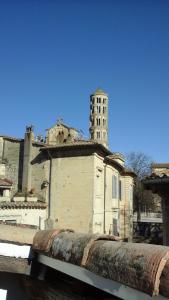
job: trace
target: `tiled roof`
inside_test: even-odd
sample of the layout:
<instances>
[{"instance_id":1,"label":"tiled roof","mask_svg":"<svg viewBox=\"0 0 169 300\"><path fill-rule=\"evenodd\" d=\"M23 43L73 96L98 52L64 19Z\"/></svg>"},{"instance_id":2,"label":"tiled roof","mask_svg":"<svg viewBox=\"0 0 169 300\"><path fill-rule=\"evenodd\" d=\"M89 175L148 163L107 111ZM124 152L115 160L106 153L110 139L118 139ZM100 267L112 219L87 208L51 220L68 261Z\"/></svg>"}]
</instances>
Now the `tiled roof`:
<instances>
[{"instance_id":1,"label":"tiled roof","mask_svg":"<svg viewBox=\"0 0 169 300\"><path fill-rule=\"evenodd\" d=\"M151 175L147 177L143 180L142 181L146 189L149 189L156 193L158 193L164 189L167 190L169 190L169 175L167 175L163 173L162 174L158 174L152 173Z\"/></svg>"},{"instance_id":2,"label":"tiled roof","mask_svg":"<svg viewBox=\"0 0 169 300\"><path fill-rule=\"evenodd\" d=\"M153 163L152 166L152 168L169 168L169 163Z\"/></svg>"},{"instance_id":3,"label":"tiled roof","mask_svg":"<svg viewBox=\"0 0 169 300\"><path fill-rule=\"evenodd\" d=\"M157 173L152 173L151 175L146 177L144 181L149 181L156 180L165 181L167 178L167 182L169 179L169 174L167 175L166 173L162 173L156 174Z\"/></svg>"},{"instance_id":4,"label":"tiled roof","mask_svg":"<svg viewBox=\"0 0 169 300\"><path fill-rule=\"evenodd\" d=\"M106 155L110 155L113 153L101 144L98 143L94 141L86 140L78 140L71 143L66 143L54 145L49 145L45 146L40 149L42 151L49 150L53 150L70 149L77 148L94 147L94 146L99 148L104 151Z\"/></svg>"},{"instance_id":5,"label":"tiled roof","mask_svg":"<svg viewBox=\"0 0 169 300\"><path fill-rule=\"evenodd\" d=\"M0 186L9 187L12 185L12 181L9 180L5 178L4 179L0 178Z\"/></svg>"},{"instance_id":6,"label":"tiled roof","mask_svg":"<svg viewBox=\"0 0 169 300\"><path fill-rule=\"evenodd\" d=\"M45 209L47 206L47 204L42 202L32 201L28 202L24 201L16 201L18 202L11 201L13 202L7 201L4 201L0 202L0 209L4 209L8 208L10 209L19 208L23 208L28 209L28 208Z\"/></svg>"}]
</instances>

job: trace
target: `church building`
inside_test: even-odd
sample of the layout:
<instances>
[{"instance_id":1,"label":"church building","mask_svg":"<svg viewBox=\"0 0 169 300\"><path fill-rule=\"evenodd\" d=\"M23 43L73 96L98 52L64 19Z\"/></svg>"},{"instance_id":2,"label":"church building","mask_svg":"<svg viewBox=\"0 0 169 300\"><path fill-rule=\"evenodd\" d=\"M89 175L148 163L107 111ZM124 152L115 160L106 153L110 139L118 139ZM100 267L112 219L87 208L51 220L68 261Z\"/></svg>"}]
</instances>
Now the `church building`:
<instances>
[{"instance_id":1,"label":"church building","mask_svg":"<svg viewBox=\"0 0 169 300\"><path fill-rule=\"evenodd\" d=\"M69 228L79 232L101 233L120 235L121 237L131 239L132 235L133 211L133 187L135 174L125 168L123 154L111 152L108 147L108 95L98 88L90 97L90 138L87 140L82 138L77 129L66 126L61 119L52 127L47 130L45 141L34 136L33 126L26 127L26 130L24 139L17 139L12 137L1 135L0 138L0 221L11 223L19 223L33 225L39 228L47 228L51 227L60 228Z\"/></svg>"}]
</instances>

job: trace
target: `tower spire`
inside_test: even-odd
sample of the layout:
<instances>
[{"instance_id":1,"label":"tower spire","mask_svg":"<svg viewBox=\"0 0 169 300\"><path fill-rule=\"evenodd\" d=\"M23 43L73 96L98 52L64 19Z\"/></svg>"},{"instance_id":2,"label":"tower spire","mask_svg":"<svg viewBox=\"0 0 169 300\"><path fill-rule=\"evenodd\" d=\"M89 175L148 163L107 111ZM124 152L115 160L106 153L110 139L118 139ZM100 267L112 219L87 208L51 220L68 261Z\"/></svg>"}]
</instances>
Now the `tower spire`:
<instances>
[{"instance_id":1,"label":"tower spire","mask_svg":"<svg viewBox=\"0 0 169 300\"><path fill-rule=\"evenodd\" d=\"M94 93L90 95L90 126L89 130L90 134L90 139L102 144L106 147L108 147L108 96L104 91L99 88L94 92Z\"/></svg>"}]
</instances>

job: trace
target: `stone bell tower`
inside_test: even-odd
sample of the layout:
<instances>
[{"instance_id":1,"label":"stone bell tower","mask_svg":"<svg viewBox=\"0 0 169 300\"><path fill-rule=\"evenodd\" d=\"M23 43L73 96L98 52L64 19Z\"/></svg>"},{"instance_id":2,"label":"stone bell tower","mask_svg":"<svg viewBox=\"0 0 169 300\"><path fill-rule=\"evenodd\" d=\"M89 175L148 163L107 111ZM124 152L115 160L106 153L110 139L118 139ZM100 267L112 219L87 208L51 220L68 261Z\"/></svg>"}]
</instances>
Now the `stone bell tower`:
<instances>
[{"instance_id":1,"label":"stone bell tower","mask_svg":"<svg viewBox=\"0 0 169 300\"><path fill-rule=\"evenodd\" d=\"M90 139L102 144L106 147L108 148L108 96L103 90L99 89L98 89L91 95L90 96L90 126L89 130L90 134Z\"/></svg>"}]
</instances>

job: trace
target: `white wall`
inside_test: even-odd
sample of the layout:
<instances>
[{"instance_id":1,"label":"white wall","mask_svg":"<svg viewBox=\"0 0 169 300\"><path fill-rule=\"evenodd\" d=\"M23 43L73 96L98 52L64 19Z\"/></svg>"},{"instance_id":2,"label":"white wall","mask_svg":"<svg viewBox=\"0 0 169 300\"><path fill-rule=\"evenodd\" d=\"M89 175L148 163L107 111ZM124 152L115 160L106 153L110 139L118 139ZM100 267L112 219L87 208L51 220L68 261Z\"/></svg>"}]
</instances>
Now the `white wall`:
<instances>
[{"instance_id":1,"label":"white wall","mask_svg":"<svg viewBox=\"0 0 169 300\"><path fill-rule=\"evenodd\" d=\"M30 209L6 209L0 210L0 220L5 221L11 221L12 224L12 220L16 221L16 223L29 225L40 226L40 229L44 229L44 222L46 218L46 209L32 209L28 208Z\"/></svg>"}]
</instances>

